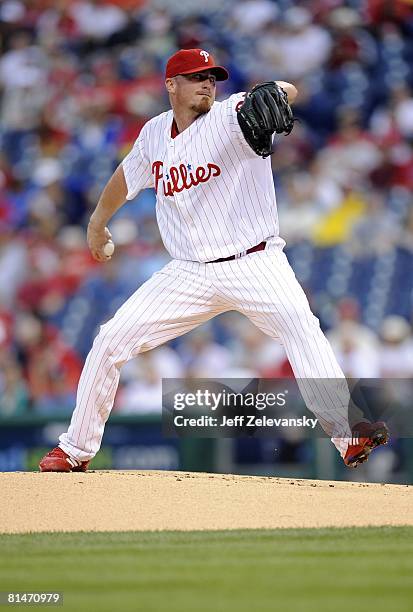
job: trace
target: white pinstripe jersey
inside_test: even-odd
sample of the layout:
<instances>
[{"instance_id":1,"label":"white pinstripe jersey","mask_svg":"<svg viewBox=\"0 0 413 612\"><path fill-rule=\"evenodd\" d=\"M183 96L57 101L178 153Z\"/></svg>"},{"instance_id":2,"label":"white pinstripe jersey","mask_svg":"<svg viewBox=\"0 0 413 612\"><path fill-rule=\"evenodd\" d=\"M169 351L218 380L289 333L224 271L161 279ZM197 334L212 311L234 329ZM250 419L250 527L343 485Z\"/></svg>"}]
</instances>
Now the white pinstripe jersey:
<instances>
[{"instance_id":1,"label":"white pinstripe jersey","mask_svg":"<svg viewBox=\"0 0 413 612\"><path fill-rule=\"evenodd\" d=\"M216 101L209 112L199 117L185 130L174 138L170 137L174 111L170 110L153 118L145 124L131 151L122 162L128 190L127 199L132 199L144 188L154 187L156 192L156 215L162 239L167 250L174 259L206 262L240 253L272 237L278 237L279 227L270 157L264 160L252 151L244 138L236 117L236 105L245 98L243 93L238 93L221 102Z\"/></svg>"}]
</instances>

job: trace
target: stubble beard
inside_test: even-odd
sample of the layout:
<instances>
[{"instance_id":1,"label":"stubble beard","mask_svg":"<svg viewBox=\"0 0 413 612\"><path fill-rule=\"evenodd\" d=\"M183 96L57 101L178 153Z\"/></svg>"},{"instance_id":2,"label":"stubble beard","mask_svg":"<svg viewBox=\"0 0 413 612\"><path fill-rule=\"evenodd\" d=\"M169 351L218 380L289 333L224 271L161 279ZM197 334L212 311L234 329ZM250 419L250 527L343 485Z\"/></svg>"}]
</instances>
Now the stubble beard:
<instances>
[{"instance_id":1,"label":"stubble beard","mask_svg":"<svg viewBox=\"0 0 413 612\"><path fill-rule=\"evenodd\" d=\"M212 106L212 99L207 96L203 96L200 100L199 102L195 103L190 107L192 111L198 114L199 115L205 114L209 112Z\"/></svg>"}]
</instances>

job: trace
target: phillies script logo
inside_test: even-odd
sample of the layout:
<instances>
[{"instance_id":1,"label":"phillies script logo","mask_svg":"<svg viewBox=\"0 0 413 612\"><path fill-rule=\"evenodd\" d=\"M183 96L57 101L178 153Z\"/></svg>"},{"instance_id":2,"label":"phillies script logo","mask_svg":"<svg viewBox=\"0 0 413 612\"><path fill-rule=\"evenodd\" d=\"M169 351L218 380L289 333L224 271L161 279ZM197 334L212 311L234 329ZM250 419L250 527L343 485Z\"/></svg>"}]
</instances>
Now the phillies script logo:
<instances>
[{"instance_id":1,"label":"phillies script logo","mask_svg":"<svg viewBox=\"0 0 413 612\"><path fill-rule=\"evenodd\" d=\"M221 175L221 169L216 164L208 163L207 167L201 166L193 169L191 164L180 163L178 167L172 165L169 169L169 173L166 173L166 181L164 180L163 165L163 161L155 161L152 165L152 172L155 182L155 191L158 192L158 184L162 179L163 185L164 196L171 196L175 193L179 193L183 191L199 184L207 182L211 178Z\"/></svg>"}]
</instances>

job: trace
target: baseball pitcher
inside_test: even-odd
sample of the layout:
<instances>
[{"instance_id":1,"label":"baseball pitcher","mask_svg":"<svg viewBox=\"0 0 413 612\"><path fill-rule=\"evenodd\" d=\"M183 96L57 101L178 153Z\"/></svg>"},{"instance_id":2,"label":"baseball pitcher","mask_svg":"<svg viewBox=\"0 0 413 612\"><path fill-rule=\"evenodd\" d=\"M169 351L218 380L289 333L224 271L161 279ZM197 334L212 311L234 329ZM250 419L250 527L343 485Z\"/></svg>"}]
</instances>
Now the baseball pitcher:
<instances>
[{"instance_id":1,"label":"baseball pitcher","mask_svg":"<svg viewBox=\"0 0 413 612\"><path fill-rule=\"evenodd\" d=\"M88 356L79 382L76 405L68 431L61 435L58 446L40 461L40 471L85 471L100 447L106 423L113 405L122 365L142 352L150 350L189 331L218 314L233 310L240 312L265 333L282 343L308 408L314 413L348 466L356 466L367 459L371 449L388 441L388 432L384 422L373 423L363 420L351 427L348 418L349 392L345 378L283 251L285 243L280 236L270 154L275 134L289 134L295 125L290 105L298 94L294 85L283 82L261 83L247 93L237 93L220 102L216 101L216 82L228 79L228 70L216 64L211 54L203 49L178 50L169 60L166 67L165 83L172 109L153 118L145 124L131 151L117 168L105 187L88 226L88 244L95 259L105 263L114 249L107 225L114 213L143 189L151 187L156 190L156 214L163 243L173 259L146 282L123 304L110 321L102 325ZM332 384L322 385L327 378Z\"/></svg>"}]
</instances>

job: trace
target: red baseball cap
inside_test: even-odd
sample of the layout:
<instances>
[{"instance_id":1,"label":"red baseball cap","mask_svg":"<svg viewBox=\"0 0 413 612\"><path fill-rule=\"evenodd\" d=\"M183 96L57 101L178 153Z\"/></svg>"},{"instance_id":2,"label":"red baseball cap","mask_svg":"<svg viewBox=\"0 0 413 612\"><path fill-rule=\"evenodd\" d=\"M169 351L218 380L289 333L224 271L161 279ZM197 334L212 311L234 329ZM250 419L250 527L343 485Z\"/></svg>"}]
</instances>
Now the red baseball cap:
<instances>
[{"instance_id":1,"label":"red baseball cap","mask_svg":"<svg viewBox=\"0 0 413 612\"><path fill-rule=\"evenodd\" d=\"M188 74L210 70L216 77L217 81L223 81L229 78L229 73L223 66L216 66L213 56L207 51L200 49L181 49L169 58L166 67L165 78L171 78L181 74Z\"/></svg>"}]
</instances>

